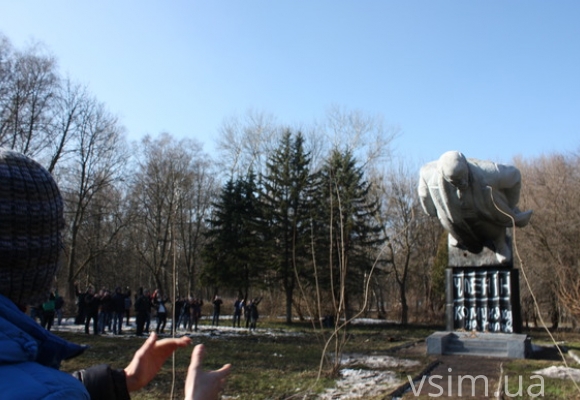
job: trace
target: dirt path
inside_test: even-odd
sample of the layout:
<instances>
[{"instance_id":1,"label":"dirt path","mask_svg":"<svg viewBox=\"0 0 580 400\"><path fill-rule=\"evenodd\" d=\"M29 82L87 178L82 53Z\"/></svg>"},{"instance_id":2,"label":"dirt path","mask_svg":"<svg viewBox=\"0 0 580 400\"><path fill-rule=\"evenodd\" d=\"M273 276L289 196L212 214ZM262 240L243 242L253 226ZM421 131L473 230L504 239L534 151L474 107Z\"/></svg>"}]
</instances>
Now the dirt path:
<instances>
[{"instance_id":1,"label":"dirt path","mask_svg":"<svg viewBox=\"0 0 580 400\"><path fill-rule=\"evenodd\" d=\"M430 357L431 361L411 385L407 385L405 393L398 391L395 397L391 396L386 397L385 400L397 399L406 400L416 399L423 400L436 398L455 399L498 399L498 389L503 389L504 382L499 382L503 364L510 359L475 356L441 355ZM559 353L555 347L535 346L532 358L548 360L561 361ZM417 354L426 353L426 345L423 343L408 349L403 349L396 355L403 357L409 352Z\"/></svg>"},{"instance_id":2,"label":"dirt path","mask_svg":"<svg viewBox=\"0 0 580 400\"><path fill-rule=\"evenodd\" d=\"M431 399L435 397L450 399L468 398L473 399L484 399L495 398L502 364L504 359L467 356L439 356L436 361L433 368L428 375L415 382L408 392L403 395L402 399Z\"/></svg>"}]
</instances>

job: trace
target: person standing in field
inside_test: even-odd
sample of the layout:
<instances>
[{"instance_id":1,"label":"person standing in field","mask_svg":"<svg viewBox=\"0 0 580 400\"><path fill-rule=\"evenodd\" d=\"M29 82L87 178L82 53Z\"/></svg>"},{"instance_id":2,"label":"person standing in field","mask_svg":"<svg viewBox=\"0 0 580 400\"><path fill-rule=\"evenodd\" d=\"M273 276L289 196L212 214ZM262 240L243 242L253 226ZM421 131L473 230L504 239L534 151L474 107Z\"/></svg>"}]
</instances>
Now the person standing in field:
<instances>
[{"instance_id":1,"label":"person standing in field","mask_svg":"<svg viewBox=\"0 0 580 400\"><path fill-rule=\"evenodd\" d=\"M99 291L100 298L100 302L99 323L98 322L99 332L101 334L105 332L105 328L108 328L108 331L111 332L111 326L113 310L113 300L110 291L104 288Z\"/></svg>"},{"instance_id":2,"label":"person standing in field","mask_svg":"<svg viewBox=\"0 0 580 400\"><path fill-rule=\"evenodd\" d=\"M249 316L250 317L249 330L255 330L259 316L258 306L262 299L262 297L253 300L250 305Z\"/></svg>"},{"instance_id":3,"label":"person standing in field","mask_svg":"<svg viewBox=\"0 0 580 400\"><path fill-rule=\"evenodd\" d=\"M201 299L194 299L190 307L190 315L191 317L189 327L189 331L193 330L192 329L192 324L195 332L196 331L198 330L198 323L201 317L203 302Z\"/></svg>"},{"instance_id":4,"label":"person standing in field","mask_svg":"<svg viewBox=\"0 0 580 400\"><path fill-rule=\"evenodd\" d=\"M167 317L167 308L166 303L170 301L168 298L163 296L160 290L156 290L153 296L153 300L157 311L157 325L156 330L157 334L163 333L166 325Z\"/></svg>"},{"instance_id":5,"label":"person standing in field","mask_svg":"<svg viewBox=\"0 0 580 400\"><path fill-rule=\"evenodd\" d=\"M74 285L75 289L77 308L77 314L75 318L75 324L80 325L84 325L86 316L85 305L85 301L86 291L82 292L79 288L79 283L77 281Z\"/></svg>"},{"instance_id":6,"label":"person standing in field","mask_svg":"<svg viewBox=\"0 0 580 400\"><path fill-rule=\"evenodd\" d=\"M63 316L64 299L63 297L59 295L58 291L55 291L55 312L57 320L57 325L60 326L62 322Z\"/></svg>"},{"instance_id":7,"label":"person standing in field","mask_svg":"<svg viewBox=\"0 0 580 400\"><path fill-rule=\"evenodd\" d=\"M238 329L239 328L241 324L241 317L244 307L244 300L240 297L238 297L234 304L233 325L234 329L236 326L236 322L237 324Z\"/></svg>"},{"instance_id":8,"label":"person standing in field","mask_svg":"<svg viewBox=\"0 0 580 400\"><path fill-rule=\"evenodd\" d=\"M113 333L116 335L122 334L122 329L123 321L125 314L125 297L121 290L121 287L116 287L115 292L112 297L113 307Z\"/></svg>"},{"instance_id":9,"label":"person standing in field","mask_svg":"<svg viewBox=\"0 0 580 400\"><path fill-rule=\"evenodd\" d=\"M42 304L41 326L49 331L50 331L53 324L54 319L55 315L55 308L56 300L55 293L51 292L47 301Z\"/></svg>"},{"instance_id":10,"label":"person standing in field","mask_svg":"<svg viewBox=\"0 0 580 400\"><path fill-rule=\"evenodd\" d=\"M148 334L149 334L150 330L150 326L152 314L153 303L153 299L149 290L150 289L145 289L143 295L144 293L145 300L144 305L146 312L146 316L144 332Z\"/></svg>"},{"instance_id":11,"label":"person standing in field","mask_svg":"<svg viewBox=\"0 0 580 400\"><path fill-rule=\"evenodd\" d=\"M124 293L124 302L126 321L126 326L129 327L130 325L130 313L132 305L131 295L131 291L128 286Z\"/></svg>"},{"instance_id":12,"label":"person standing in field","mask_svg":"<svg viewBox=\"0 0 580 400\"><path fill-rule=\"evenodd\" d=\"M182 305L181 303L179 322L177 326L178 329L180 325L185 329L188 329L190 326L191 315L190 314L191 303L192 301L191 297L190 297L182 299Z\"/></svg>"},{"instance_id":13,"label":"person standing in field","mask_svg":"<svg viewBox=\"0 0 580 400\"><path fill-rule=\"evenodd\" d=\"M146 322L147 318L147 308L148 298L145 294L142 288L140 288L137 297L135 301L136 325L136 336L143 336Z\"/></svg>"},{"instance_id":14,"label":"person standing in field","mask_svg":"<svg viewBox=\"0 0 580 400\"><path fill-rule=\"evenodd\" d=\"M91 285L87 290L84 297L85 321L85 333L88 334L90 333L89 327L92 319L93 325L93 332L95 335L99 335L98 320L99 314L100 300L99 296L95 293L94 289Z\"/></svg>"},{"instance_id":15,"label":"person standing in field","mask_svg":"<svg viewBox=\"0 0 580 400\"><path fill-rule=\"evenodd\" d=\"M221 306L223 302L221 298L217 295L214 297L213 304L213 312L212 325L218 326L219 324L219 319L221 310Z\"/></svg>"}]
</instances>

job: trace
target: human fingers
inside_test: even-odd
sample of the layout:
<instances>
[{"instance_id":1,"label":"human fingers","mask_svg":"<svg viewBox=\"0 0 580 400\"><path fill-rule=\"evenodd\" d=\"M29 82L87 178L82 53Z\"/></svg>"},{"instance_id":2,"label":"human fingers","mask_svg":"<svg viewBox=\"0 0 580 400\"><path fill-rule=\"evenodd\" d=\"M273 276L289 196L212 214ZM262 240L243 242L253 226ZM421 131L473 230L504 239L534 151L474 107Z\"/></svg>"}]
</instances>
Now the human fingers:
<instances>
[{"instance_id":1,"label":"human fingers","mask_svg":"<svg viewBox=\"0 0 580 400\"><path fill-rule=\"evenodd\" d=\"M154 352L156 341L156 335L152 334L135 353L133 358L129 365L125 368L126 382L127 388L129 392L138 390L147 384L152 378L156 372L151 374L146 372L149 370L146 367L153 365L150 361L152 353Z\"/></svg>"},{"instance_id":2,"label":"human fingers","mask_svg":"<svg viewBox=\"0 0 580 400\"><path fill-rule=\"evenodd\" d=\"M231 364L226 364L219 369L211 372L211 374L215 375L216 379L221 380L223 383L229 374L230 374L231 370Z\"/></svg>"},{"instance_id":3,"label":"human fingers","mask_svg":"<svg viewBox=\"0 0 580 400\"><path fill-rule=\"evenodd\" d=\"M207 392L209 382L203 379L199 379L203 374L201 368L202 361L204 357L205 350L203 344L197 344L192 351L187 373L185 386L186 400L199 400L200 398L205 400L210 399L217 398L217 393L213 395Z\"/></svg>"},{"instance_id":4,"label":"human fingers","mask_svg":"<svg viewBox=\"0 0 580 400\"><path fill-rule=\"evenodd\" d=\"M203 359L205 356L205 347L203 344L199 344L194 347L194 348L191 355L191 359L189 369L192 370L200 370L202 365Z\"/></svg>"},{"instance_id":5,"label":"human fingers","mask_svg":"<svg viewBox=\"0 0 580 400\"><path fill-rule=\"evenodd\" d=\"M191 339L186 336L182 336L184 337L176 338L168 338L157 341L156 346L163 349L170 349L170 351L173 351L179 347L187 347L190 343L191 345Z\"/></svg>"},{"instance_id":6,"label":"human fingers","mask_svg":"<svg viewBox=\"0 0 580 400\"><path fill-rule=\"evenodd\" d=\"M148 353L155 345L157 337L156 333L152 333L143 344L137 351L135 354L136 357L141 356L144 354Z\"/></svg>"},{"instance_id":7,"label":"human fingers","mask_svg":"<svg viewBox=\"0 0 580 400\"><path fill-rule=\"evenodd\" d=\"M200 386L205 386L207 391L208 395L207 399L217 399L219 395L224 389L231 368L231 364L227 364L218 370L203 373L205 372L198 371L200 374L200 379L206 382L201 383L200 381Z\"/></svg>"},{"instance_id":8,"label":"human fingers","mask_svg":"<svg viewBox=\"0 0 580 400\"><path fill-rule=\"evenodd\" d=\"M205 348L201 343L193 349L186 379L185 392L186 390L186 400L214 400L218 398L220 393L224 388L226 379L230 372L231 365L227 364L218 370L206 372L202 371L202 364L205 354Z\"/></svg>"}]
</instances>

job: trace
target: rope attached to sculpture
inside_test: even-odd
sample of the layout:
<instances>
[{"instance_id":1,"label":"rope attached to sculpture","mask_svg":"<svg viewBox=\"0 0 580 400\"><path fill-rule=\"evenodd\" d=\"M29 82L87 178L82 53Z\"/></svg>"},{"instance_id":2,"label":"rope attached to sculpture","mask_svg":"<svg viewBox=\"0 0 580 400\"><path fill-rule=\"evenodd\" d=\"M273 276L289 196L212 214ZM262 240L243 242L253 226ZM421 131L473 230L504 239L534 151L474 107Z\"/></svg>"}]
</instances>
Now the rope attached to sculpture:
<instances>
[{"instance_id":1,"label":"rope attached to sculpture","mask_svg":"<svg viewBox=\"0 0 580 400\"><path fill-rule=\"evenodd\" d=\"M560 347L557 343L554 337L548 328L544 320L537 300L527 276L525 265L520 255L517 247L516 232L516 224L514 218L500 209L495 202L493 196L493 189L489 185L491 200L498 211L509 217L512 222L512 234L513 254L515 254L519 262L524 280L532 298L535 309L537 313L543 329L546 331L559 353L566 368L566 373L577 389L580 393L580 388L575 380L571 375L569 369L570 368Z\"/></svg>"}]
</instances>

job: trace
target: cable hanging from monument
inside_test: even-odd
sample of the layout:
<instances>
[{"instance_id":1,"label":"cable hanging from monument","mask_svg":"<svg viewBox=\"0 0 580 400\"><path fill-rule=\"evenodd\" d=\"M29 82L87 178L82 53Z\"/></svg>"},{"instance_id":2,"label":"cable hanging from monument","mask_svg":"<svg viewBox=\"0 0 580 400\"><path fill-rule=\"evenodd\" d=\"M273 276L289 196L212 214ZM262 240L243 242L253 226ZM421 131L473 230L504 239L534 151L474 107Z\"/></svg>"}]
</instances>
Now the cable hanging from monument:
<instances>
[{"instance_id":1,"label":"cable hanging from monument","mask_svg":"<svg viewBox=\"0 0 580 400\"><path fill-rule=\"evenodd\" d=\"M525 265L519 253L517 245L516 234L516 228L515 219L510 215L504 212L498 207L493 198L493 189L489 186L490 190L491 200L498 211L510 218L512 222L512 238L513 252L517 257L524 280L532 298L534 305L543 329L546 331L557 350L566 368L566 373L578 391L580 393L580 387L570 373L568 364L560 346L557 343L554 337L548 328L544 320L537 300L527 276L524 266Z\"/></svg>"}]
</instances>

